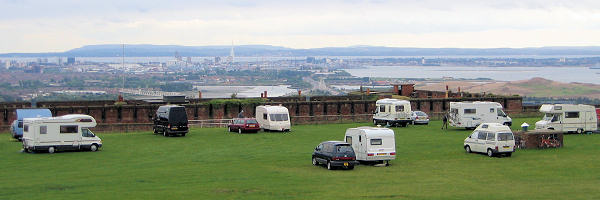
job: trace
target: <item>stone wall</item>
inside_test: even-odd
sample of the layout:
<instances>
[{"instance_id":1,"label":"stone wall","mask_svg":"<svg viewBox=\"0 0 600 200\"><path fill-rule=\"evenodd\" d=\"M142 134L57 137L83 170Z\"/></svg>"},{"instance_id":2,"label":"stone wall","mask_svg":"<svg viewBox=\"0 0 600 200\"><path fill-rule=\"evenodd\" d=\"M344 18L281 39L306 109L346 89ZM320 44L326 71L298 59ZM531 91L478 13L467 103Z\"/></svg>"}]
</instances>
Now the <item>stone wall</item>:
<instances>
[{"instance_id":1,"label":"stone wall","mask_svg":"<svg viewBox=\"0 0 600 200\"><path fill-rule=\"evenodd\" d=\"M59 116L67 114L87 114L92 116L98 121L98 127L94 130L119 131L150 130L151 119L160 104L145 104L141 105L136 102L130 102L124 105L110 105L105 102L86 102L80 101L76 103L70 102L49 103L41 102L37 105L43 105L51 110L53 116ZM299 101L267 102L266 105L281 105L287 107L293 124L356 122L369 122L375 109L375 101L369 100L357 100L352 97L347 98L335 97L339 100L324 101ZM413 110L420 110L429 114L432 118L436 119L449 108L449 102L458 101L493 101L501 103L508 113L518 113L523 110L521 97L487 97L485 98L419 98L410 100ZM244 117L254 117L256 104L224 104L220 105L208 104L185 104L189 120L228 119L236 117L240 110L244 110ZM0 132L8 132L10 123L16 118L15 110L19 108L28 108L32 106L27 103L6 103L0 105Z\"/></svg>"}]
</instances>

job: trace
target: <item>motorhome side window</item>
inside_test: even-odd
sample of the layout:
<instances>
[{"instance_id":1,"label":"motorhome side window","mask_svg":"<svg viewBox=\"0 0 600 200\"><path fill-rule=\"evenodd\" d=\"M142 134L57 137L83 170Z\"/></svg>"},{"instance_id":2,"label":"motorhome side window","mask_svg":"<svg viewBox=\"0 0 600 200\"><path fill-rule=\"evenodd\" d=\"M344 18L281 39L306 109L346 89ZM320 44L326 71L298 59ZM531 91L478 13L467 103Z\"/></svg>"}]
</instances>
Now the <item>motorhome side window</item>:
<instances>
[{"instance_id":1,"label":"motorhome side window","mask_svg":"<svg viewBox=\"0 0 600 200\"><path fill-rule=\"evenodd\" d=\"M266 120L267 120L267 114L265 112L263 115L263 119Z\"/></svg>"},{"instance_id":2,"label":"motorhome side window","mask_svg":"<svg viewBox=\"0 0 600 200\"><path fill-rule=\"evenodd\" d=\"M579 118L579 112L565 112L565 118Z\"/></svg>"},{"instance_id":3,"label":"motorhome side window","mask_svg":"<svg viewBox=\"0 0 600 200\"><path fill-rule=\"evenodd\" d=\"M487 133L487 140L492 141L496 140L495 139L495 134L491 132Z\"/></svg>"},{"instance_id":4,"label":"motorhome side window","mask_svg":"<svg viewBox=\"0 0 600 200\"><path fill-rule=\"evenodd\" d=\"M486 138L486 133L484 132L479 132L478 135L478 139L485 140Z\"/></svg>"},{"instance_id":5,"label":"motorhome side window","mask_svg":"<svg viewBox=\"0 0 600 200\"><path fill-rule=\"evenodd\" d=\"M382 145L382 139L371 139L370 142L371 145Z\"/></svg>"},{"instance_id":6,"label":"motorhome side window","mask_svg":"<svg viewBox=\"0 0 600 200\"><path fill-rule=\"evenodd\" d=\"M379 108L379 112L385 112L385 105L381 105Z\"/></svg>"},{"instance_id":7,"label":"motorhome side window","mask_svg":"<svg viewBox=\"0 0 600 200\"><path fill-rule=\"evenodd\" d=\"M396 112L403 112L404 110L404 106L402 105L397 105L396 108Z\"/></svg>"},{"instance_id":8,"label":"motorhome side window","mask_svg":"<svg viewBox=\"0 0 600 200\"><path fill-rule=\"evenodd\" d=\"M351 144L352 144L352 137L350 136L346 136L346 141L344 142Z\"/></svg>"},{"instance_id":9,"label":"motorhome side window","mask_svg":"<svg viewBox=\"0 0 600 200\"><path fill-rule=\"evenodd\" d=\"M495 111L495 109L494 108L490 108L490 113L494 113Z\"/></svg>"},{"instance_id":10,"label":"motorhome side window","mask_svg":"<svg viewBox=\"0 0 600 200\"><path fill-rule=\"evenodd\" d=\"M29 126L28 125L24 125L23 127L23 131L26 132L28 132Z\"/></svg>"},{"instance_id":11,"label":"motorhome side window","mask_svg":"<svg viewBox=\"0 0 600 200\"><path fill-rule=\"evenodd\" d=\"M464 114L476 114L476 109L464 109Z\"/></svg>"},{"instance_id":12,"label":"motorhome side window","mask_svg":"<svg viewBox=\"0 0 600 200\"><path fill-rule=\"evenodd\" d=\"M39 127L40 133L41 134L47 134L47 126L41 126Z\"/></svg>"},{"instance_id":13,"label":"motorhome side window","mask_svg":"<svg viewBox=\"0 0 600 200\"><path fill-rule=\"evenodd\" d=\"M61 125L60 128L60 133L77 133L78 127L77 125Z\"/></svg>"}]
</instances>

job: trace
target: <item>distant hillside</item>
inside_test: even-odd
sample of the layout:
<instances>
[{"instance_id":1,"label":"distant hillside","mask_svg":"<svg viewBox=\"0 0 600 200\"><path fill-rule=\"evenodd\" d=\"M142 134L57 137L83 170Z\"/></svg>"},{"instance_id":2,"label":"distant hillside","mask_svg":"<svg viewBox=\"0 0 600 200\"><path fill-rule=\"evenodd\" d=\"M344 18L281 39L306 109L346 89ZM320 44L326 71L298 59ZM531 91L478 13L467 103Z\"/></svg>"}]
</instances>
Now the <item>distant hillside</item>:
<instances>
[{"instance_id":1,"label":"distant hillside","mask_svg":"<svg viewBox=\"0 0 600 200\"><path fill-rule=\"evenodd\" d=\"M498 82L480 83L468 82L452 81L426 85L421 83L417 85L417 89L440 91L444 91L447 84L452 91L457 91L459 86L463 92L464 91L477 93L482 92L497 94L510 95L517 94L522 96L539 97L552 97L571 98L584 97L596 99L600 99L600 85L581 83L566 83L558 82L541 78L531 78L533 79L508 82Z\"/></svg>"},{"instance_id":2,"label":"distant hillside","mask_svg":"<svg viewBox=\"0 0 600 200\"><path fill-rule=\"evenodd\" d=\"M552 47L530 48L410 48L370 46L331 47L323 48L301 49L295 49L277 46L265 45L237 45L234 50L236 56L504 56L528 56L540 55L547 56L586 55L595 56L600 56L600 47ZM125 45L125 55L129 57L141 57L172 56L177 52L182 56L227 56L230 52L231 46L189 46L137 44L137 45ZM0 54L0 57L50 57L54 56L95 57L108 57L121 56L122 48L120 44L109 44L105 45L89 45L63 52L37 53L12 53Z\"/></svg>"}]
</instances>

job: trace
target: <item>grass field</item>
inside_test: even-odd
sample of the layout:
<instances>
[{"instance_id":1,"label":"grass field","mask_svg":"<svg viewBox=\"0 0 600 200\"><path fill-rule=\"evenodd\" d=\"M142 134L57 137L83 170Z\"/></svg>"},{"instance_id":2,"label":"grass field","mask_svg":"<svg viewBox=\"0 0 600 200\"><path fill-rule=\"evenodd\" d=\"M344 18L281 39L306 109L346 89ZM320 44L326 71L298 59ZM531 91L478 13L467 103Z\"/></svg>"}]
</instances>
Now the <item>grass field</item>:
<instances>
[{"instance_id":1,"label":"grass field","mask_svg":"<svg viewBox=\"0 0 600 200\"><path fill-rule=\"evenodd\" d=\"M264 133L240 135L226 132L224 128L193 129L186 137L162 137L149 132L98 134L103 140L105 146L99 152L61 152L53 154L42 153L30 154L20 152L21 144L9 138L9 134L0 134L0 199L182 199L413 199L600 199L600 135L566 135L563 149L529 150L517 150L512 157L490 158L482 154L466 154L462 148L462 142L470 132L463 129L452 128L446 131L440 131L440 121L433 121L430 125L395 128L398 157L389 167L358 166L353 170L340 170L328 171L323 167L311 166L311 153L319 142L327 140L342 140L346 128L368 124L339 124L294 126L291 133ZM515 119L513 130L525 121L532 125L537 119Z\"/></svg>"}]
</instances>

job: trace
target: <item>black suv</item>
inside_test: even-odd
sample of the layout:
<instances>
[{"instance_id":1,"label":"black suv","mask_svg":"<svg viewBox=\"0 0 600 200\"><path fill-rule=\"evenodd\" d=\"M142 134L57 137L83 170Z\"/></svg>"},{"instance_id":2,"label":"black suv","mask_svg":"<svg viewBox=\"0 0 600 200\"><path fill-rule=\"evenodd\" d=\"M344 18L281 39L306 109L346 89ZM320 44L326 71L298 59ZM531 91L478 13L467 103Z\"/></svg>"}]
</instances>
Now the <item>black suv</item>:
<instances>
[{"instance_id":1,"label":"black suv","mask_svg":"<svg viewBox=\"0 0 600 200\"><path fill-rule=\"evenodd\" d=\"M350 144L340 141L327 141L319 144L315 149L312 155L312 164L315 165L325 164L330 171L336 167L342 167L346 169L353 169L354 165L358 165L354 151Z\"/></svg>"},{"instance_id":2,"label":"black suv","mask_svg":"<svg viewBox=\"0 0 600 200\"><path fill-rule=\"evenodd\" d=\"M153 120L154 123L153 128L154 133L161 133L165 136L175 135L180 134L178 135L185 136L188 132L188 121L186 112L185 107L181 106L173 105L168 105L164 106L160 106L156 112L156 116Z\"/></svg>"}]
</instances>

